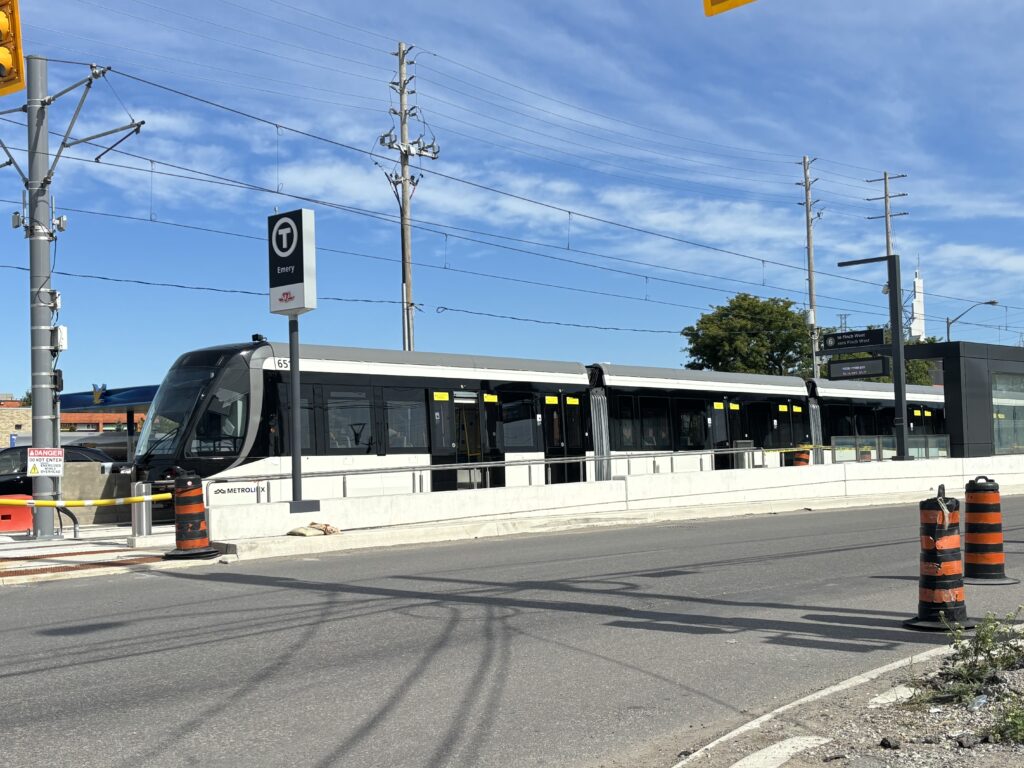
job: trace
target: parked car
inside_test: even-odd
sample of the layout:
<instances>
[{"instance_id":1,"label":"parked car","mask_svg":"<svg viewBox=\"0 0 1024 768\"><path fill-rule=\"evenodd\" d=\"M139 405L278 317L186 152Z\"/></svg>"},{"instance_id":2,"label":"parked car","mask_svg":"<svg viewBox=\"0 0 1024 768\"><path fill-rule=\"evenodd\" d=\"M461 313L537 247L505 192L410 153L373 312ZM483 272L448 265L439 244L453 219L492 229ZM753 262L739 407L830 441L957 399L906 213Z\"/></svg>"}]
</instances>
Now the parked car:
<instances>
[{"instance_id":1,"label":"parked car","mask_svg":"<svg viewBox=\"0 0 1024 768\"><path fill-rule=\"evenodd\" d=\"M27 473L27 447L19 446L0 450L0 495L32 495L32 479ZM82 462L111 463L115 461L108 454L100 450L77 446L64 448L65 462Z\"/></svg>"},{"instance_id":2,"label":"parked car","mask_svg":"<svg viewBox=\"0 0 1024 768\"><path fill-rule=\"evenodd\" d=\"M87 435L67 440L66 445L71 446L91 448L99 450L108 455L118 462L125 462L130 460L127 449L127 433L123 431L112 431Z\"/></svg>"}]
</instances>

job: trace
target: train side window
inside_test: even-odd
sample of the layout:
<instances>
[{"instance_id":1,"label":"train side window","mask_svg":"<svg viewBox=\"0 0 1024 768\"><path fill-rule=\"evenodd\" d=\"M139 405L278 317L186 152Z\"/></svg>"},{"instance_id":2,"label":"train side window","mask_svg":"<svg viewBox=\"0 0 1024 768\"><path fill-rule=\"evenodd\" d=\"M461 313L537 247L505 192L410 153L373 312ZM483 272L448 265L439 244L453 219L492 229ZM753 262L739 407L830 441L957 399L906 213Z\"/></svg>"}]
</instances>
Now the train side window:
<instances>
[{"instance_id":1,"label":"train side window","mask_svg":"<svg viewBox=\"0 0 1024 768\"><path fill-rule=\"evenodd\" d=\"M706 447L706 433L707 415L705 402L698 400L690 400L674 399L673 404L673 413L674 439L678 450L685 450L702 449Z\"/></svg>"},{"instance_id":2,"label":"train side window","mask_svg":"<svg viewBox=\"0 0 1024 768\"><path fill-rule=\"evenodd\" d=\"M311 385L301 385L300 398L302 441L302 455L317 455L314 446L314 432L315 428L314 419L313 390ZM290 454L292 450L291 445L290 384L280 383L278 387L278 398L281 405L281 422L270 426L274 431L280 430L284 434L283 445L283 455ZM275 438L271 437L271 443L275 442Z\"/></svg>"},{"instance_id":3,"label":"train side window","mask_svg":"<svg viewBox=\"0 0 1024 768\"><path fill-rule=\"evenodd\" d=\"M535 434L535 412L532 394L520 393L502 393L500 397L504 452L530 452L538 450Z\"/></svg>"},{"instance_id":4,"label":"train side window","mask_svg":"<svg viewBox=\"0 0 1024 768\"><path fill-rule=\"evenodd\" d=\"M612 421L613 428L612 433L618 444L612 447L621 450L634 449L638 447L638 442L635 428L636 412L635 413L634 397L621 395L616 398L616 414Z\"/></svg>"},{"instance_id":5,"label":"train side window","mask_svg":"<svg viewBox=\"0 0 1024 768\"><path fill-rule=\"evenodd\" d=\"M385 422L387 433L387 446L389 451L411 451L424 450L428 448L425 390L412 388L385 388L383 392L385 404Z\"/></svg>"},{"instance_id":6,"label":"train side window","mask_svg":"<svg viewBox=\"0 0 1024 768\"><path fill-rule=\"evenodd\" d=\"M374 452L373 417L369 392L364 388L325 386L323 392L327 434L327 453L353 453L362 454Z\"/></svg>"},{"instance_id":7,"label":"train side window","mask_svg":"<svg viewBox=\"0 0 1024 768\"><path fill-rule=\"evenodd\" d=\"M650 450L670 450L672 446L669 427L669 402L667 398L639 397L641 424L642 448Z\"/></svg>"}]
</instances>

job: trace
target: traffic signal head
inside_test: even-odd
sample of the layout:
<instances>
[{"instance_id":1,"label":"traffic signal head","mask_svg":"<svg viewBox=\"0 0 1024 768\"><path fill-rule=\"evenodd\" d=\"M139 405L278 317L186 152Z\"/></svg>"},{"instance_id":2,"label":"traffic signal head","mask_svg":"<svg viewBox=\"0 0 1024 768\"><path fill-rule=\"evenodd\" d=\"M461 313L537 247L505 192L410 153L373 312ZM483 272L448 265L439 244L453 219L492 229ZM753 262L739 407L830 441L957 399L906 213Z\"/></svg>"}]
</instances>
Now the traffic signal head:
<instances>
[{"instance_id":1,"label":"traffic signal head","mask_svg":"<svg viewBox=\"0 0 1024 768\"><path fill-rule=\"evenodd\" d=\"M712 16L755 1L756 0L704 0L705 16Z\"/></svg>"},{"instance_id":2,"label":"traffic signal head","mask_svg":"<svg viewBox=\"0 0 1024 768\"><path fill-rule=\"evenodd\" d=\"M0 0L0 96L20 90L25 87L25 79L18 0Z\"/></svg>"}]
</instances>

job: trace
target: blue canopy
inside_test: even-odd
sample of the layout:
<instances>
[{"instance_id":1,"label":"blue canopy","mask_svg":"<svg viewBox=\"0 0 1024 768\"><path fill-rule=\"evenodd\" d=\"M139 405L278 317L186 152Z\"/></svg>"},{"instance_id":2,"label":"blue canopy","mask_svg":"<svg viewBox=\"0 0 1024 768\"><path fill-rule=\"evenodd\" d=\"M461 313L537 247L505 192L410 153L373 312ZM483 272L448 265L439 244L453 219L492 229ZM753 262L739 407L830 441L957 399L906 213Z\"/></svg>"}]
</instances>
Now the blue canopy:
<instances>
[{"instance_id":1,"label":"blue canopy","mask_svg":"<svg viewBox=\"0 0 1024 768\"><path fill-rule=\"evenodd\" d=\"M93 412L122 413L130 409L139 412L145 412L153 400L158 389L157 385L142 386L113 389L108 389L104 386L94 387L93 391L87 392L60 394L60 407L62 412Z\"/></svg>"}]
</instances>

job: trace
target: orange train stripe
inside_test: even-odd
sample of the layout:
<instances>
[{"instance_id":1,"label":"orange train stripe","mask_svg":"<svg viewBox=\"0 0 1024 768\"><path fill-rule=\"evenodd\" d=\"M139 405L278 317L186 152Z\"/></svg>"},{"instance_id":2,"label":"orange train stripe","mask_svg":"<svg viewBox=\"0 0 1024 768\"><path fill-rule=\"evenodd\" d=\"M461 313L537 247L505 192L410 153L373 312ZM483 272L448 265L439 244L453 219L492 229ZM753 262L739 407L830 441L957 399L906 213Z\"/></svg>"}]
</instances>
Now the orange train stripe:
<instances>
[{"instance_id":1,"label":"orange train stripe","mask_svg":"<svg viewBox=\"0 0 1024 768\"><path fill-rule=\"evenodd\" d=\"M964 587L960 587L953 589L937 590L919 589L919 601L923 603L931 603L944 604L960 602L964 602Z\"/></svg>"},{"instance_id":2,"label":"orange train stripe","mask_svg":"<svg viewBox=\"0 0 1024 768\"><path fill-rule=\"evenodd\" d=\"M939 563L920 562L920 575L925 576L941 576L958 575L963 573L963 562L958 560Z\"/></svg>"},{"instance_id":3,"label":"orange train stripe","mask_svg":"<svg viewBox=\"0 0 1024 768\"><path fill-rule=\"evenodd\" d=\"M967 511L966 523L971 524L1002 524L1002 516L1001 512L983 513L978 513Z\"/></svg>"},{"instance_id":4,"label":"orange train stripe","mask_svg":"<svg viewBox=\"0 0 1024 768\"><path fill-rule=\"evenodd\" d=\"M1005 553L967 553L965 556L965 561L970 564L987 565L1005 565Z\"/></svg>"},{"instance_id":5,"label":"orange train stripe","mask_svg":"<svg viewBox=\"0 0 1024 768\"><path fill-rule=\"evenodd\" d=\"M970 492L966 494L967 503L976 502L974 503L995 504L1000 503L1000 493L997 491L985 491L981 492Z\"/></svg>"},{"instance_id":6,"label":"orange train stripe","mask_svg":"<svg viewBox=\"0 0 1024 768\"><path fill-rule=\"evenodd\" d=\"M960 548L960 538L959 534L942 537L937 539L927 536L920 536L922 550L947 550Z\"/></svg>"},{"instance_id":7,"label":"orange train stripe","mask_svg":"<svg viewBox=\"0 0 1024 768\"><path fill-rule=\"evenodd\" d=\"M1002 544L1004 540L1002 532L996 533L975 533L967 532L966 539L967 544Z\"/></svg>"}]
</instances>

